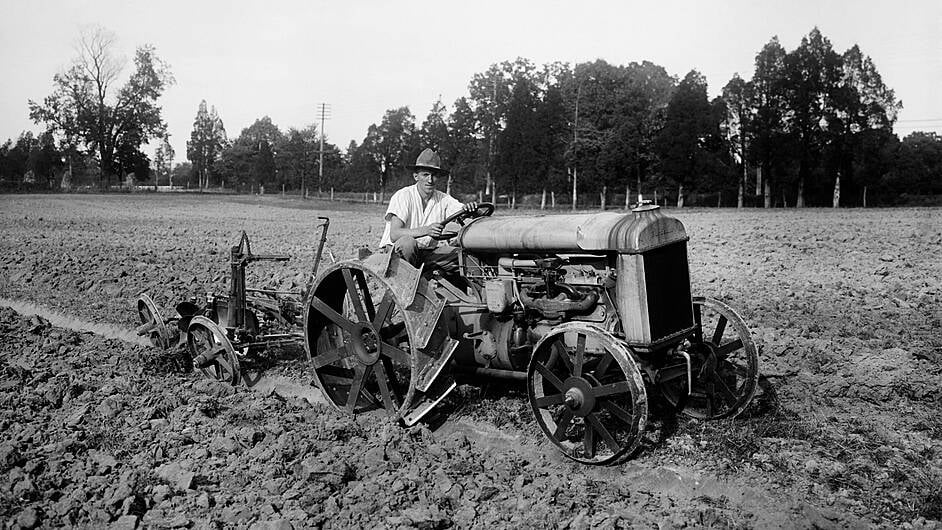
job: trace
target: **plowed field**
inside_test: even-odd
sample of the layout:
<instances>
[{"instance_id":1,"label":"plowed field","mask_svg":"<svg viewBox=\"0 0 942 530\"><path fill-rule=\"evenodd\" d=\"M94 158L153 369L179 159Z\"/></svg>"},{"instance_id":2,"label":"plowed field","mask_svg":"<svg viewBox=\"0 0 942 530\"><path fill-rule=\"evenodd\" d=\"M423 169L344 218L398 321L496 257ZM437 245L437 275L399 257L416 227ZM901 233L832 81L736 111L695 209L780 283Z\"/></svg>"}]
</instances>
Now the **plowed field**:
<instances>
[{"instance_id":1,"label":"plowed field","mask_svg":"<svg viewBox=\"0 0 942 530\"><path fill-rule=\"evenodd\" d=\"M544 439L530 413L522 387L506 384L461 387L438 422L406 429L372 414L350 417L269 384L264 390L231 387L185 371L179 358L126 338L138 322L133 306L139 293L149 292L167 314L176 302L211 291L226 292L229 248L246 229L256 252L292 255L292 262L252 268L251 283L296 290L307 282L317 241L316 216L330 216L329 254L335 259L355 258L358 247L375 247L382 230L382 206L291 201L274 197L154 196L80 196L0 196L0 305L36 304L39 317L0 307L0 514L5 527L254 527L258 528L417 527L625 528L630 527L942 528L942 221L941 209L843 210L666 210L687 225L693 293L718 298L737 309L749 325L760 349L761 390L753 404L737 420L701 422L654 411L640 451L623 466L592 468L568 462ZM303 388L311 382L299 348L274 351L270 373ZM99 327L99 333L78 331L72 321Z\"/></svg>"}]
</instances>

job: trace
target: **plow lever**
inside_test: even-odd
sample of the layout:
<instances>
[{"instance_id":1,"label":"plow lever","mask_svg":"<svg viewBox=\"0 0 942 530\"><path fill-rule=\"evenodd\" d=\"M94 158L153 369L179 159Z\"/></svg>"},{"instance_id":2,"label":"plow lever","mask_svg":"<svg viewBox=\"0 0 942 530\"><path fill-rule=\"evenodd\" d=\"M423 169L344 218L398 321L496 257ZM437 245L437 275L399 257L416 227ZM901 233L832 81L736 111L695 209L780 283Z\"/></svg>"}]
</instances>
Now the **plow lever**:
<instances>
[{"instance_id":1,"label":"plow lever","mask_svg":"<svg viewBox=\"0 0 942 530\"><path fill-rule=\"evenodd\" d=\"M304 293L304 297L310 291L317 274L317 272L327 237L330 221L328 217L319 216L318 219L324 221L321 225L322 230L315 256L312 272L305 288Z\"/></svg>"}]
</instances>

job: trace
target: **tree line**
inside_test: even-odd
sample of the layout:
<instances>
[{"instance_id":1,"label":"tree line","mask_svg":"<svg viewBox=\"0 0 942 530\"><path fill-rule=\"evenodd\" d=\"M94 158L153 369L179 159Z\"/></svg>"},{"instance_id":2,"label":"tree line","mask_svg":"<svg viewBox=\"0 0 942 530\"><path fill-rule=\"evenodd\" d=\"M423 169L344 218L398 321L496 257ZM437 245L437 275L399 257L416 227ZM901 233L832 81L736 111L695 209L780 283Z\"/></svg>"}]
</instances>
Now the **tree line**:
<instances>
[{"instance_id":1,"label":"tree line","mask_svg":"<svg viewBox=\"0 0 942 530\"><path fill-rule=\"evenodd\" d=\"M738 206L846 206L894 204L942 194L942 136L918 131L900 140L892 130L902 104L884 83L872 60L855 45L839 53L816 27L790 52L774 37L755 55L755 68L749 81L734 74L716 98L709 99L705 77L694 69L679 80L649 60L617 66L601 60L576 64L552 63L539 66L523 58L496 64L472 77L467 93L448 107L438 100L420 124L407 106L387 110L359 142L353 141L343 150L320 137L316 125L282 131L267 116L258 119L230 141L216 108L200 102L185 155L172 152L156 100L173 78L149 46L138 50L135 73L108 106L104 97L113 68L97 46L86 46L84 59L54 79L56 90L41 103L30 102L32 118L48 130L35 138L29 133L0 147L0 179L31 174L35 182L53 182L68 162L105 183L133 171L137 180L203 189L215 186L242 190L371 191L383 196L412 181L407 166L425 146L439 151L450 174L446 187L453 193L511 202L549 195L560 203L633 201L637 194L683 204ZM152 162L139 149L149 139L159 143ZM102 127L101 117L110 118L111 127ZM175 155L187 161L173 165Z\"/></svg>"}]
</instances>

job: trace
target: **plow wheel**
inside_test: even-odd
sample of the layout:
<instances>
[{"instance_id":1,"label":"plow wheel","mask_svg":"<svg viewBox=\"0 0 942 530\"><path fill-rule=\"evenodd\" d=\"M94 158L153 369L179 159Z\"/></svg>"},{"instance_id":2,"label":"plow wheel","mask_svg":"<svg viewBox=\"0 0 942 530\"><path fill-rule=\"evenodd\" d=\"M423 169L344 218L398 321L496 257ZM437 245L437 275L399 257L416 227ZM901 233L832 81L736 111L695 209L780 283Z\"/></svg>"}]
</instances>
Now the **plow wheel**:
<instances>
[{"instance_id":1,"label":"plow wheel","mask_svg":"<svg viewBox=\"0 0 942 530\"><path fill-rule=\"evenodd\" d=\"M203 316L199 315L193 317L187 329L187 345L195 367L209 378L234 385L238 385L241 379L240 364L233 347L224 330L211 320Z\"/></svg>"},{"instance_id":2,"label":"plow wheel","mask_svg":"<svg viewBox=\"0 0 942 530\"><path fill-rule=\"evenodd\" d=\"M567 323L555 328L540 340L532 355L527 374L527 390L532 410L543 433L569 458L586 464L611 464L628 456L639 445L647 419L647 397L641 375L627 347L602 329L580 323Z\"/></svg>"},{"instance_id":3,"label":"plow wheel","mask_svg":"<svg viewBox=\"0 0 942 530\"><path fill-rule=\"evenodd\" d=\"M411 351L409 331L401 307L389 283L369 270L348 262L325 274L311 292L306 305L305 326L306 345L317 383L332 404L351 414L381 407L391 417L402 417L412 400L415 391L414 360Z\"/></svg>"},{"instance_id":4,"label":"plow wheel","mask_svg":"<svg viewBox=\"0 0 942 530\"><path fill-rule=\"evenodd\" d=\"M153 300L146 294L141 294L137 302L137 313L141 324L136 329L137 336L148 336L149 340L154 346L162 349L166 349L170 347L171 338L168 330Z\"/></svg>"},{"instance_id":5,"label":"plow wheel","mask_svg":"<svg viewBox=\"0 0 942 530\"><path fill-rule=\"evenodd\" d=\"M750 332L741 317L730 307L718 301L701 297L693 297L694 320L696 327L694 333L670 353L664 366L659 370L656 381L665 398L674 405L680 407L685 415L701 419L735 418L749 404L755 393L758 380L758 353ZM688 396L687 367L682 351L690 356L692 387Z\"/></svg>"}]
</instances>

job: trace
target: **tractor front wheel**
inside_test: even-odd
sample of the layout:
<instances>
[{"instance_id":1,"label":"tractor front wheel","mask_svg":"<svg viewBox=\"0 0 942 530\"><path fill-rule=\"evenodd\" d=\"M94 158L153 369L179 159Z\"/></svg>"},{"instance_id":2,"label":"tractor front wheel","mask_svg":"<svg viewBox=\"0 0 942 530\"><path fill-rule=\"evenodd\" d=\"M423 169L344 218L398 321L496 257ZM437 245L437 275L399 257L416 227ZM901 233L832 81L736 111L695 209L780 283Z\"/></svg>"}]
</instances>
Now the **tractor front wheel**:
<instances>
[{"instance_id":1,"label":"tractor front wheel","mask_svg":"<svg viewBox=\"0 0 942 530\"><path fill-rule=\"evenodd\" d=\"M688 416L700 419L732 418L741 413L751 401L756 391L758 380L758 352L749 330L742 318L730 307L716 300L694 296L693 305L695 328L693 333L667 354L664 365L657 371L656 384L666 399ZM685 355L690 357L690 371L689 375Z\"/></svg>"},{"instance_id":2,"label":"tractor front wheel","mask_svg":"<svg viewBox=\"0 0 942 530\"><path fill-rule=\"evenodd\" d=\"M568 457L585 464L608 464L615 463L628 456L639 446L647 420L647 397L641 374L628 348L604 330L584 323L567 323L553 329L539 341L534 350L527 372L527 392L532 409L543 434Z\"/></svg>"}]
</instances>

